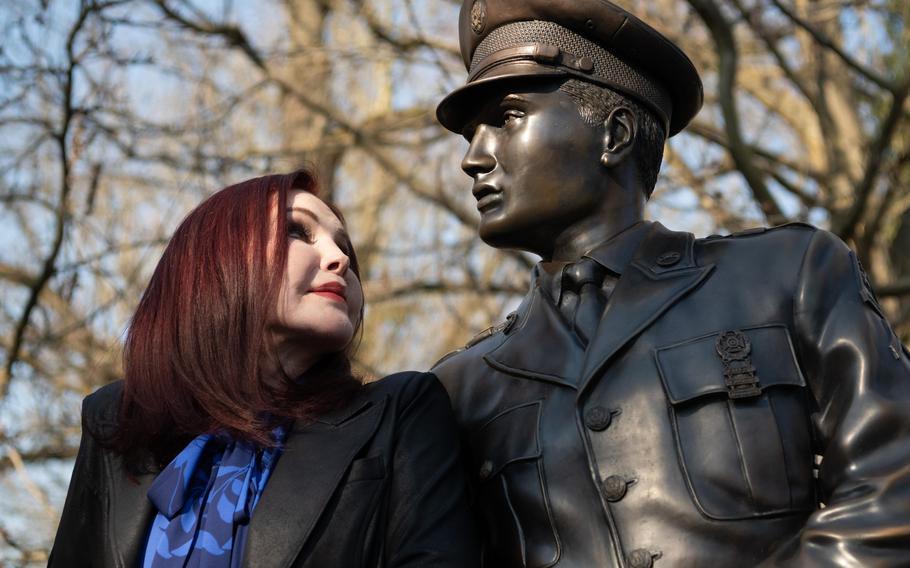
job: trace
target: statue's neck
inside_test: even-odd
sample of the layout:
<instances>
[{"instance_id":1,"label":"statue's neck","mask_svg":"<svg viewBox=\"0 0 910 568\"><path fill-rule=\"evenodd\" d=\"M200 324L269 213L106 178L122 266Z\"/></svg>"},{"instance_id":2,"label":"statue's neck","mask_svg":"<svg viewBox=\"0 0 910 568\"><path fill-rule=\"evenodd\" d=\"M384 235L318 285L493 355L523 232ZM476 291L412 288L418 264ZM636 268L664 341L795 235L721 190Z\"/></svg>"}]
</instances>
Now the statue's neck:
<instances>
[{"instance_id":1,"label":"statue's neck","mask_svg":"<svg viewBox=\"0 0 910 568\"><path fill-rule=\"evenodd\" d=\"M631 226L643 220L643 206L638 204L631 204L624 207L613 206L597 215L593 215L580 221L567 229L556 239L552 251L548 254L542 255L545 261L553 261L568 262L576 260L586 253L602 244Z\"/></svg>"}]
</instances>

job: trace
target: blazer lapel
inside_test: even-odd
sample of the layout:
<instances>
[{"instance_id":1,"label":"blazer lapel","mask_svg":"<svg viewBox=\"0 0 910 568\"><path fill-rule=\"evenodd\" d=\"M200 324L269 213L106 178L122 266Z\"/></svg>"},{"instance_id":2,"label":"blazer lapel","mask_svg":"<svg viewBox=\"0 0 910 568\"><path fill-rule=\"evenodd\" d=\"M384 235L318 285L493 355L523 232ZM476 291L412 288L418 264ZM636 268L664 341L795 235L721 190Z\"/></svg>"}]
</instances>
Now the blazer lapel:
<instances>
[{"instance_id":1,"label":"blazer lapel","mask_svg":"<svg viewBox=\"0 0 910 568\"><path fill-rule=\"evenodd\" d=\"M525 304L519 310L514 329L506 332L504 341L485 354L484 359L490 366L502 372L520 377L540 380L576 388L579 378L584 351L574 334L569 330L556 307L535 282Z\"/></svg>"},{"instance_id":2,"label":"blazer lapel","mask_svg":"<svg viewBox=\"0 0 910 568\"><path fill-rule=\"evenodd\" d=\"M292 430L282 454L251 519L242 566L266 564L273 566L290 566L300 551L355 456L369 440L380 422L385 405L385 398L377 402L365 402L350 407L343 412Z\"/></svg>"},{"instance_id":3,"label":"blazer lapel","mask_svg":"<svg viewBox=\"0 0 910 568\"><path fill-rule=\"evenodd\" d=\"M135 482L130 480L121 472L117 472L110 477L116 480L118 485L111 492L112 497L109 529L111 536L111 548L113 556L112 566L124 567L133 566L141 562L140 554L156 512L148 498L147 494L156 474L150 473L139 476ZM111 468L121 468L120 458L114 458Z\"/></svg>"},{"instance_id":4,"label":"blazer lapel","mask_svg":"<svg viewBox=\"0 0 910 568\"><path fill-rule=\"evenodd\" d=\"M586 352L582 373L581 390L586 387L594 376L598 375L617 352L658 318L667 309L704 280L713 269L713 265L695 266L693 251L694 238L692 234L669 231L658 223L653 223L651 231L639 247L632 260L619 280L604 312L595 335Z\"/></svg>"}]
</instances>

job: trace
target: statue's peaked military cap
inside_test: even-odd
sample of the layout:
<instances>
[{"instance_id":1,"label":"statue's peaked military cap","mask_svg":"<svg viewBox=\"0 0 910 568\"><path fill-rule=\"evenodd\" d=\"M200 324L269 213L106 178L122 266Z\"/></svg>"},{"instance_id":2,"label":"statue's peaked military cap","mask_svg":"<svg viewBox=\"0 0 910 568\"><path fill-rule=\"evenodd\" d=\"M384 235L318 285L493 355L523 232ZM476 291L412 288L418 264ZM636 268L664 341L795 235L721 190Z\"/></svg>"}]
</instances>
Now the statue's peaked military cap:
<instances>
[{"instance_id":1,"label":"statue's peaked military cap","mask_svg":"<svg viewBox=\"0 0 910 568\"><path fill-rule=\"evenodd\" d=\"M485 88L514 78L553 77L571 77L613 89L633 98L649 107L665 122L669 136L676 134L695 116L703 102L702 83L694 66L681 49L643 21L607 0L463 0L459 21L459 34L461 53L469 73L467 84L450 93L436 109L440 124L459 134L476 108L476 98Z\"/></svg>"}]
</instances>

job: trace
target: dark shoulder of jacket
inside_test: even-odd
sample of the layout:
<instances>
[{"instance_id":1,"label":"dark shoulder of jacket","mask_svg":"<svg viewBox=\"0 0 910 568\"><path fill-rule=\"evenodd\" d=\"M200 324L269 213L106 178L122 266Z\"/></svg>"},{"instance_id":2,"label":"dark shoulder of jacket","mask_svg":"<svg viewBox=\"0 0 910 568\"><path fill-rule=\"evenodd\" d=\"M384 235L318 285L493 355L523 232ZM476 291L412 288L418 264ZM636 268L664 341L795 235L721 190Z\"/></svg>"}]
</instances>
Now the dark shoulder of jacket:
<instances>
[{"instance_id":1,"label":"dark shoulder of jacket","mask_svg":"<svg viewBox=\"0 0 910 568\"><path fill-rule=\"evenodd\" d=\"M117 380L98 389L83 400L82 409L82 420L83 428L87 428L96 437L110 434L115 426L123 389L123 380Z\"/></svg>"},{"instance_id":2,"label":"dark shoulder of jacket","mask_svg":"<svg viewBox=\"0 0 910 568\"><path fill-rule=\"evenodd\" d=\"M821 230L813 225L802 222L792 222L770 227L757 227L747 229L726 235L713 234L702 238L697 239L697 242L705 244L732 239L737 239L777 233L782 234L797 232L816 232Z\"/></svg>"},{"instance_id":3,"label":"dark shoulder of jacket","mask_svg":"<svg viewBox=\"0 0 910 568\"><path fill-rule=\"evenodd\" d=\"M517 317L517 312L513 312L507 315L506 320L496 325L489 327L478 333L473 337L462 347L446 354L431 367L431 370L435 370L451 359L471 359L475 357L474 354L480 352L483 348L483 344L488 343L490 339L500 333L507 333L514 323Z\"/></svg>"},{"instance_id":4,"label":"dark shoulder of jacket","mask_svg":"<svg viewBox=\"0 0 910 568\"><path fill-rule=\"evenodd\" d=\"M400 371L383 377L368 384L368 388L372 389L374 392L373 396L383 396L387 395L398 398L405 398L414 396L414 393L428 388L432 389L435 383L438 387L438 379L432 374L427 372L413 371Z\"/></svg>"},{"instance_id":5,"label":"dark shoulder of jacket","mask_svg":"<svg viewBox=\"0 0 910 568\"><path fill-rule=\"evenodd\" d=\"M749 229L726 235L711 235L707 237L696 239L695 246L702 254L712 255L726 250L739 252L733 254L743 254L741 247L753 248L760 247L754 250L764 250L768 247L774 250L779 254L793 254L797 262L801 259L809 243L817 233L827 232L810 224L799 222L794 222L772 227L760 227ZM728 257L730 252L723 255Z\"/></svg>"},{"instance_id":6,"label":"dark shoulder of jacket","mask_svg":"<svg viewBox=\"0 0 910 568\"><path fill-rule=\"evenodd\" d=\"M397 407L406 408L415 401L423 397L438 397L442 400L448 401L448 397L438 378L432 372L404 371L391 374L369 384L368 388L373 390L371 397L375 398L384 396L388 396L395 401Z\"/></svg>"}]
</instances>

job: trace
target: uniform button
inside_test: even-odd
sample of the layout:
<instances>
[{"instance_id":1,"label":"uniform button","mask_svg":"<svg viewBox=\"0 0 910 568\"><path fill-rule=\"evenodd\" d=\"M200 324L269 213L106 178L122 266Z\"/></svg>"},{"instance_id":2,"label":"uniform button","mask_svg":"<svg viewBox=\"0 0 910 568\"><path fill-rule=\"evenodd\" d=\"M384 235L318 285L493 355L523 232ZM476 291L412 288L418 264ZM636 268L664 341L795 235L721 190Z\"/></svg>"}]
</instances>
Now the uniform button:
<instances>
[{"instance_id":1,"label":"uniform button","mask_svg":"<svg viewBox=\"0 0 910 568\"><path fill-rule=\"evenodd\" d=\"M681 258L680 253L673 251L667 252L660 255L657 260L657 264L662 267L667 267L672 266L679 262Z\"/></svg>"},{"instance_id":2,"label":"uniform button","mask_svg":"<svg viewBox=\"0 0 910 568\"><path fill-rule=\"evenodd\" d=\"M493 471L493 463L489 460L485 460L482 464L479 470L478 474L481 480L485 480L485 479L489 478Z\"/></svg>"},{"instance_id":3,"label":"uniform button","mask_svg":"<svg viewBox=\"0 0 910 568\"><path fill-rule=\"evenodd\" d=\"M628 484L626 480L620 476L614 475L605 479L603 483L603 489L605 497L608 501L613 502L619 501L626 493Z\"/></svg>"},{"instance_id":4,"label":"uniform button","mask_svg":"<svg viewBox=\"0 0 910 568\"><path fill-rule=\"evenodd\" d=\"M628 564L630 568L651 568L653 565L653 557L651 551L644 549L637 549L630 552L628 556Z\"/></svg>"},{"instance_id":5,"label":"uniform button","mask_svg":"<svg viewBox=\"0 0 910 568\"><path fill-rule=\"evenodd\" d=\"M590 430L597 431L602 431L608 428L612 420L612 415L609 410L601 406L595 406L588 409L585 413L584 420L585 424Z\"/></svg>"},{"instance_id":6,"label":"uniform button","mask_svg":"<svg viewBox=\"0 0 910 568\"><path fill-rule=\"evenodd\" d=\"M512 312L506 316L506 320L505 324L503 328L503 333L508 334L511 332L515 325L518 318L517 312Z\"/></svg>"}]
</instances>

